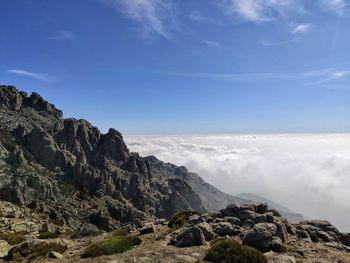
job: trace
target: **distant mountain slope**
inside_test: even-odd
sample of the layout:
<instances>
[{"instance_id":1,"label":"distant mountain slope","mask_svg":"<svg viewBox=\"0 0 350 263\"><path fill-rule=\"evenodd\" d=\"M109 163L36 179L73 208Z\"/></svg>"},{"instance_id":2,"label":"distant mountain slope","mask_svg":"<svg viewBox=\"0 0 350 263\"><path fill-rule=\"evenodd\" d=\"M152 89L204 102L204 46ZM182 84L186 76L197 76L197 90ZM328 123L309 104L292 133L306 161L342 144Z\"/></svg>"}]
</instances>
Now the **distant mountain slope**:
<instances>
[{"instance_id":1,"label":"distant mountain slope","mask_svg":"<svg viewBox=\"0 0 350 263\"><path fill-rule=\"evenodd\" d=\"M305 220L302 214L293 212L293 211L286 207L275 202L260 196L254 194L248 193L242 193L237 196L239 197L246 200L250 200L257 203L266 203L271 207L277 210L281 213L283 217L287 218L290 222L295 223Z\"/></svg>"}]
</instances>

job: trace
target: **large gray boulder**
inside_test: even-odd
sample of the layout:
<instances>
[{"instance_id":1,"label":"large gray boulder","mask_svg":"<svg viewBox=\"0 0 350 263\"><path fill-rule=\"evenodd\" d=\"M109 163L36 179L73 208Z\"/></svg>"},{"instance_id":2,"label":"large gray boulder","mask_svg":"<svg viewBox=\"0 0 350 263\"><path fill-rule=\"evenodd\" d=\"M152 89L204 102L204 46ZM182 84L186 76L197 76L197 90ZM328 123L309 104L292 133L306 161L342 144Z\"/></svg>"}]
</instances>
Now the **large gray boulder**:
<instances>
[{"instance_id":1,"label":"large gray boulder","mask_svg":"<svg viewBox=\"0 0 350 263\"><path fill-rule=\"evenodd\" d=\"M345 245L349 247L350 247L350 233L341 233L340 236L340 241Z\"/></svg>"},{"instance_id":2,"label":"large gray boulder","mask_svg":"<svg viewBox=\"0 0 350 263\"><path fill-rule=\"evenodd\" d=\"M228 222L221 222L213 225L214 231L217 234L221 236L232 236L240 234L242 231L240 227L232 224Z\"/></svg>"},{"instance_id":3,"label":"large gray boulder","mask_svg":"<svg viewBox=\"0 0 350 263\"><path fill-rule=\"evenodd\" d=\"M215 233L214 233L212 228L210 224L205 222L203 222L196 225L200 230L201 230L205 237L206 242L207 241L211 241L210 240L214 239L215 235Z\"/></svg>"},{"instance_id":4,"label":"large gray boulder","mask_svg":"<svg viewBox=\"0 0 350 263\"><path fill-rule=\"evenodd\" d=\"M176 236L174 243L174 245L178 247L182 247L199 246L204 244L205 242L205 237L202 231L199 227L195 226L190 227L185 229Z\"/></svg>"},{"instance_id":5,"label":"large gray boulder","mask_svg":"<svg viewBox=\"0 0 350 263\"><path fill-rule=\"evenodd\" d=\"M291 256L284 254L278 253L271 251L270 252L264 253L264 254L268 260L268 262L279 263L296 263L296 259L292 256Z\"/></svg>"},{"instance_id":6,"label":"large gray boulder","mask_svg":"<svg viewBox=\"0 0 350 263\"><path fill-rule=\"evenodd\" d=\"M254 226L253 230L245 234L242 240L242 244L246 245L251 246L263 252L267 252L271 249L272 245L273 236L277 234L277 229L276 225L269 223L259 223Z\"/></svg>"},{"instance_id":7,"label":"large gray boulder","mask_svg":"<svg viewBox=\"0 0 350 263\"><path fill-rule=\"evenodd\" d=\"M6 256L7 256L8 253L11 248L11 247L6 241L2 240L0 240L0 258L2 258Z\"/></svg>"}]
</instances>

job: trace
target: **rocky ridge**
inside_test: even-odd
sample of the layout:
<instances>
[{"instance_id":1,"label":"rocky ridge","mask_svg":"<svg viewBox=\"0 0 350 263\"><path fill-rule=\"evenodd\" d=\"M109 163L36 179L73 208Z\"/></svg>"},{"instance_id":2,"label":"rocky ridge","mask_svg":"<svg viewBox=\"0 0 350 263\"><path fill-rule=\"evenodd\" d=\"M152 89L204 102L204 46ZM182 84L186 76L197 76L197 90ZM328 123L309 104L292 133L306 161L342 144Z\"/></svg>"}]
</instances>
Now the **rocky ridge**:
<instances>
[{"instance_id":1,"label":"rocky ridge","mask_svg":"<svg viewBox=\"0 0 350 263\"><path fill-rule=\"evenodd\" d=\"M96 227L102 230L111 230L121 224L133 222L136 226L151 218L170 218L176 211L192 209L201 212L210 211L217 211L232 202L243 203L248 201L223 193L206 182L196 174L188 172L186 168L163 162L153 156L143 157L129 151L120 132L112 128L105 134L86 120L64 119L63 112L36 93L28 95L12 86L0 86L0 200L8 201L17 205L28 207L33 211L40 213L49 220L53 220L62 225L68 225L75 229L83 227Z\"/></svg>"}]
</instances>

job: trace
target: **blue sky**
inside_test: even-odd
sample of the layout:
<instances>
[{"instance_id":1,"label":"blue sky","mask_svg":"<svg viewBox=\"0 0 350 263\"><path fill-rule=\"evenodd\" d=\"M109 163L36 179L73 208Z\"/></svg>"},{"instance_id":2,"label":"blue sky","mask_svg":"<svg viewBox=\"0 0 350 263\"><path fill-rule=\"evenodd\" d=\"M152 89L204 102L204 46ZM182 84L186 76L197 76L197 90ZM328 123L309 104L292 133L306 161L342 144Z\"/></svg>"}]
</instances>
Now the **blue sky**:
<instances>
[{"instance_id":1,"label":"blue sky","mask_svg":"<svg viewBox=\"0 0 350 263\"><path fill-rule=\"evenodd\" d=\"M192 0L186 1L164 0L0 0L0 79L2 84L11 84L28 92L36 91L65 111L65 117L86 118L104 131L113 126L124 133L188 133L329 132L350 132L350 0Z\"/></svg>"}]
</instances>

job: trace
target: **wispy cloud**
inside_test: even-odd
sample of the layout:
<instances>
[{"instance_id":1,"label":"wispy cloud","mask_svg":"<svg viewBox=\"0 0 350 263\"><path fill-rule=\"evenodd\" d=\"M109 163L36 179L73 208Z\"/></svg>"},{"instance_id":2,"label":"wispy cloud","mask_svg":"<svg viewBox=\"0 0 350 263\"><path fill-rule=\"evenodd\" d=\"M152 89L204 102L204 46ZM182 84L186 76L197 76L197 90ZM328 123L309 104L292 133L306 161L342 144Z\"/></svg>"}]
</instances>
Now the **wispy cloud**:
<instances>
[{"instance_id":1,"label":"wispy cloud","mask_svg":"<svg viewBox=\"0 0 350 263\"><path fill-rule=\"evenodd\" d=\"M155 34L160 36L168 40L172 39L168 29L167 29L166 25L170 19L171 21L172 13L171 15L172 7L171 0L105 0L100 0L114 7L125 16L134 21L138 23L141 28L142 36L148 36L151 34Z\"/></svg>"},{"instance_id":2,"label":"wispy cloud","mask_svg":"<svg viewBox=\"0 0 350 263\"><path fill-rule=\"evenodd\" d=\"M202 43L206 44L206 45L211 47L214 48L221 48L222 46L221 44L215 41L207 40L203 40Z\"/></svg>"},{"instance_id":3,"label":"wispy cloud","mask_svg":"<svg viewBox=\"0 0 350 263\"><path fill-rule=\"evenodd\" d=\"M76 34L70 31L64 30L57 30L59 31L55 31L48 35L45 39L48 40L65 41L72 41L77 39L77 38Z\"/></svg>"},{"instance_id":4,"label":"wispy cloud","mask_svg":"<svg viewBox=\"0 0 350 263\"><path fill-rule=\"evenodd\" d=\"M292 33L295 34L304 34L308 33L311 29L312 28L311 24L294 24L293 26Z\"/></svg>"},{"instance_id":5,"label":"wispy cloud","mask_svg":"<svg viewBox=\"0 0 350 263\"><path fill-rule=\"evenodd\" d=\"M48 74L43 73L39 73L31 72L26 70L18 69L10 69L12 70L8 70L7 72L18 75L23 76L25 76L40 80L47 81L55 80L57 78L53 76Z\"/></svg>"},{"instance_id":6,"label":"wispy cloud","mask_svg":"<svg viewBox=\"0 0 350 263\"><path fill-rule=\"evenodd\" d=\"M202 22L204 20L204 16L198 11L193 11L188 17L192 20L198 22Z\"/></svg>"},{"instance_id":7,"label":"wispy cloud","mask_svg":"<svg viewBox=\"0 0 350 263\"><path fill-rule=\"evenodd\" d=\"M272 41L266 40L261 42L261 45L266 46L279 46L289 44L297 41L301 38L295 37L293 37L293 38L281 41Z\"/></svg>"},{"instance_id":8,"label":"wispy cloud","mask_svg":"<svg viewBox=\"0 0 350 263\"><path fill-rule=\"evenodd\" d=\"M321 6L322 6L324 10L333 12L339 15L343 15L348 10L349 6L349 2L348 2L345 0L322 0L321 2Z\"/></svg>"},{"instance_id":9,"label":"wispy cloud","mask_svg":"<svg viewBox=\"0 0 350 263\"><path fill-rule=\"evenodd\" d=\"M284 16L292 12L299 12L303 10L303 8L297 0L227 0L224 7L227 12L232 15L238 15L242 20L258 23L264 22L276 19L277 16Z\"/></svg>"},{"instance_id":10,"label":"wispy cloud","mask_svg":"<svg viewBox=\"0 0 350 263\"><path fill-rule=\"evenodd\" d=\"M332 81L345 78L350 76L350 70L342 70L328 69L324 69L326 70L316 71L310 72L305 75L308 76L316 76L322 79L306 83L304 84L307 85L318 85L330 82L331 81Z\"/></svg>"},{"instance_id":11,"label":"wispy cloud","mask_svg":"<svg viewBox=\"0 0 350 263\"><path fill-rule=\"evenodd\" d=\"M149 71L149 73L154 74L158 74L163 75L184 77L193 78L214 79L223 81L254 82L260 82L279 79L289 81L295 81L303 85L308 86L312 86L325 87L324 83L327 83L327 88L337 87L338 83L331 82L336 80L345 79L346 77L350 77L350 69L335 69L327 68L325 69L309 70L305 71L295 72L260 72L236 73L234 72L230 73L208 72L192 72L170 71ZM350 87L350 85L342 85L342 87Z\"/></svg>"}]
</instances>

